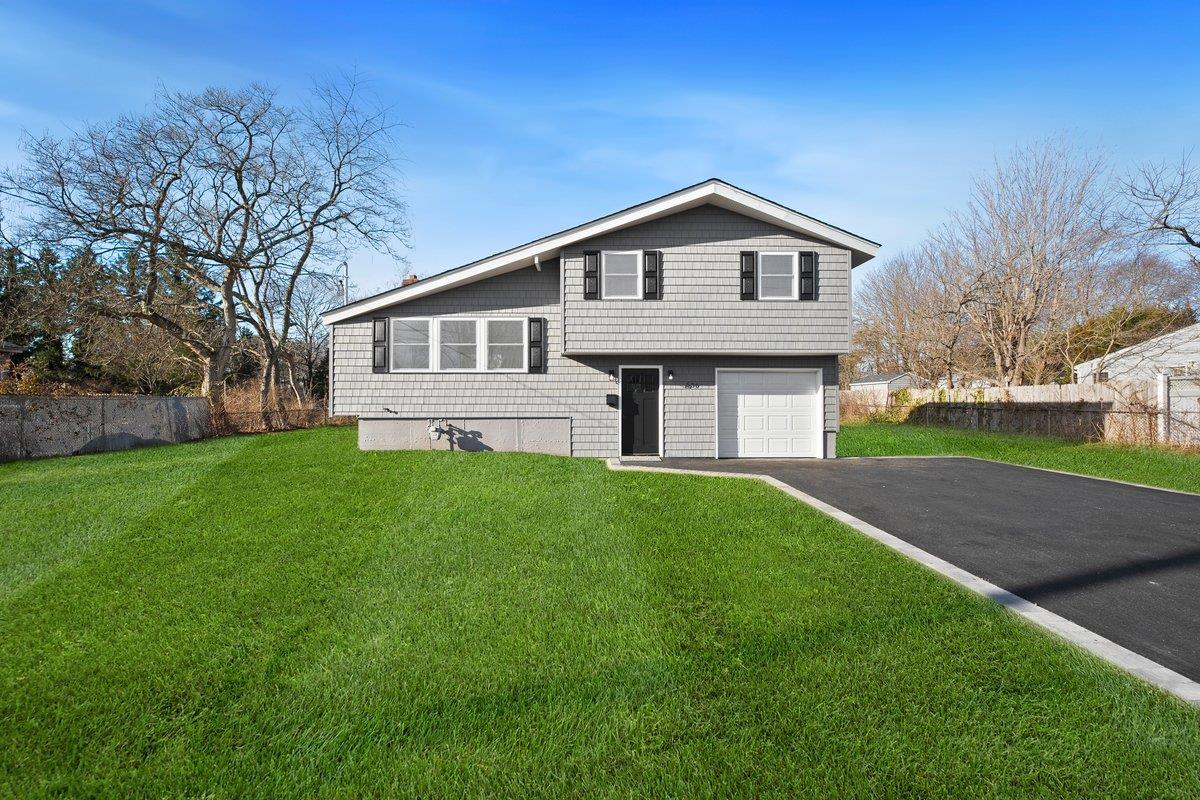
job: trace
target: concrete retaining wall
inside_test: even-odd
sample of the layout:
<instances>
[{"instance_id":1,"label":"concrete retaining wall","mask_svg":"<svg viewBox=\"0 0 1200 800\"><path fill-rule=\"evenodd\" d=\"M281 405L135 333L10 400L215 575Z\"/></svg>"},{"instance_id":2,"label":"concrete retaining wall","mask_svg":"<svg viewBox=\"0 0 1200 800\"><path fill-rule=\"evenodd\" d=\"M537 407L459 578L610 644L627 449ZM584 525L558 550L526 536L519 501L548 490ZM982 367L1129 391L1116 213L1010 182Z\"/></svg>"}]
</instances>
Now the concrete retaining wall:
<instances>
[{"instance_id":1,"label":"concrete retaining wall","mask_svg":"<svg viewBox=\"0 0 1200 800\"><path fill-rule=\"evenodd\" d=\"M205 437L211 433L207 401L203 398L129 396L38 397L0 396L0 461L112 451L152 445L185 442Z\"/></svg>"},{"instance_id":2,"label":"concrete retaining wall","mask_svg":"<svg viewBox=\"0 0 1200 800\"><path fill-rule=\"evenodd\" d=\"M914 422L940 424L966 429L1050 436L1083 441L1104 441L1111 411L1111 403L1077 403L1063 404L1041 403L925 403L912 409L907 419Z\"/></svg>"},{"instance_id":3,"label":"concrete retaining wall","mask_svg":"<svg viewBox=\"0 0 1200 800\"><path fill-rule=\"evenodd\" d=\"M363 450L413 450L516 451L560 455L571 455L571 420L567 418L454 418L446 419L451 434L432 441L428 432L429 419L425 418L380 418L364 417L359 419L359 447Z\"/></svg>"}]
</instances>

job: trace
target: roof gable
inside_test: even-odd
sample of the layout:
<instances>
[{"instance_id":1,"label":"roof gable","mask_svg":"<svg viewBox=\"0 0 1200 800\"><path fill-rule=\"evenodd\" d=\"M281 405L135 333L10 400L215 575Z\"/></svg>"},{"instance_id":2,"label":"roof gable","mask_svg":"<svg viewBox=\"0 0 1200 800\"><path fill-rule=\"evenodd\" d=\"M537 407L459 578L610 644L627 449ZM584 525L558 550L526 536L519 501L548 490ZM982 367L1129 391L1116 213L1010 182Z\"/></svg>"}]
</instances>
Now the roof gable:
<instances>
[{"instance_id":1,"label":"roof gable","mask_svg":"<svg viewBox=\"0 0 1200 800\"><path fill-rule=\"evenodd\" d=\"M328 325L385 307L473 282L480 279L527 267L556 256L563 247L621 229L669 216L688 209L710 204L776 225L781 228L832 243L850 250L852 266L857 266L874 257L879 248L879 244L778 204L717 179L706 181L605 216L401 287L326 312L322 321Z\"/></svg>"}]
</instances>

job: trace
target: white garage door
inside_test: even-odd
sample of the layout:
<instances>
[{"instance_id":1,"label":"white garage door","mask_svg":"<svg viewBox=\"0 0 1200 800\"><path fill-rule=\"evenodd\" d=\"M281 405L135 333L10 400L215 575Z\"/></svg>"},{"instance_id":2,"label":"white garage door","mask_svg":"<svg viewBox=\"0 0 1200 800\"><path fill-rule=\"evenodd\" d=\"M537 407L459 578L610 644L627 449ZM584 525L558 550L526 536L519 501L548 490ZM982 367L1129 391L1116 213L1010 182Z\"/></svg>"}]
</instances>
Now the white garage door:
<instances>
[{"instance_id":1,"label":"white garage door","mask_svg":"<svg viewBox=\"0 0 1200 800\"><path fill-rule=\"evenodd\" d=\"M822 457L823 411L819 371L744 371L722 370L717 373L718 457Z\"/></svg>"}]
</instances>

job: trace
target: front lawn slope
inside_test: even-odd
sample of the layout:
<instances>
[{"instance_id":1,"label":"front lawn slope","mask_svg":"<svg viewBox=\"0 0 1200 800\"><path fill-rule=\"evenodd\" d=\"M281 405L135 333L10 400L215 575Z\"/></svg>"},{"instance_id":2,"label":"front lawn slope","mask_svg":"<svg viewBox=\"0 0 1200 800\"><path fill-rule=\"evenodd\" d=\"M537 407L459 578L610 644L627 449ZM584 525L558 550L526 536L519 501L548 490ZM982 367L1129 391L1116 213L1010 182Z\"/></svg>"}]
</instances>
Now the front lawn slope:
<instances>
[{"instance_id":1,"label":"front lawn slope","mask_svg":"<svg viewBox=\"0 0 1200 800\"><path fill-rule=\"evenodd\" d=\"M525 455L358 452L352 429L326 429L0 467L0 519L5 524L0 577L0 796L174 797L753 796L1194 796L1200 792L1200 714L1024 623L755 480L609 472L601 462Z\"/></svg>"}]
</instances>

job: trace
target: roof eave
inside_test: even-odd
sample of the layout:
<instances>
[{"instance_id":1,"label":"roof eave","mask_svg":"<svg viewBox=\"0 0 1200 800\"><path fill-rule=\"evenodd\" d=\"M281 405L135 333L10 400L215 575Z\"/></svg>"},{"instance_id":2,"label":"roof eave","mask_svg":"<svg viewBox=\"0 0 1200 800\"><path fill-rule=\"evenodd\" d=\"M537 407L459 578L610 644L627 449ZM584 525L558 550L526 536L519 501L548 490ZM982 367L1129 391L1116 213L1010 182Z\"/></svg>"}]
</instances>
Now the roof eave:
<instances>
[{"instance_id":1,"label":"roof eave","mask_svg":"<svg viewBox=\"0 0 1200 800\"><path fill-rule=\"evenodd\" d=\"M614 213L440 274L327 311L322 317L323 324L330 325L386 307L533 265L535 257L541 259L556 257L563 247L623 228L657 219L709 203L825 240L850 251L853 268L875 257L880 245L716 179L706 181Z\"/></svg>"}]
</instances>

